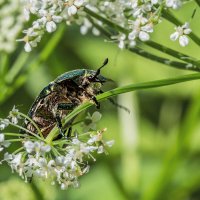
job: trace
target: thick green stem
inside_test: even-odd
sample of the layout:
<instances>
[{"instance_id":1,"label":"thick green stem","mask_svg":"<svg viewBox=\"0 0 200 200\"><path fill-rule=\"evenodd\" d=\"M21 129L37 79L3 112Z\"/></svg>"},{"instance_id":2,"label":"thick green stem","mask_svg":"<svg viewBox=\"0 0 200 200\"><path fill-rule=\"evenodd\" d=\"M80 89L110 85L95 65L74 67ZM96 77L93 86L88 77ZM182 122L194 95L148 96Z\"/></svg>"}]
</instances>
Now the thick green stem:
<instances>
[{"instance_id":1,"label":"thick green stem","mask_svg":"<svg viewBox=\"0 0 200 200\"><path fill-rule=\"evenodd\" d=\"M162 16L166 19L172 23L177 26L181 26L184 24L179 20L171 13L169 11L163 10L162 12ZM188 35L197 45L200 45L200 39L197 35L192 32Z\"/></svg>"},{"instance_id":2,"label":"thick green stem","mask_svg":"<svg viewBox=\"0 0 200 200\"><path fill-rule=\"evenodd\" d=\"M148 82L133 84L117 88L103 93L97 96L96 98L98 101L102 101L114 96L125 93L133 91L151 88L155 88L164 86L171 85L183 82L200 79L200 73L196 73L194 74L186 75L168 79L159 80ZM91 102L87 102L83 104L82 104L76 108L70 113L68 114L64 120L65 124L74 117L84 110L88 108L93 105L95 105ZM58 132L57 128L54 128L49 134L45 140L48 144L52 144L51 143L58 133Z\"/></svg>"}]
</instances>

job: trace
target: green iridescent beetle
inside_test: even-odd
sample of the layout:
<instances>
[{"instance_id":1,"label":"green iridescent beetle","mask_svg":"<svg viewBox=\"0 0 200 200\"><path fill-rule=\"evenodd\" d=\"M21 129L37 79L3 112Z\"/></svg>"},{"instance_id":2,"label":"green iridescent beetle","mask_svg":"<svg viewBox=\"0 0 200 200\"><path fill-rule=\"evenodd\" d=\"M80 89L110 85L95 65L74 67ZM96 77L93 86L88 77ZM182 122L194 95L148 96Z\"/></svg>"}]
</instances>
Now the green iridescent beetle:
<instances>
[{"instance_id":1,"label":"green iridescent beetle","mask_svg":"<svg viewBox=\"0 0 200 200\"><path fill-rule=\"evenodd\" d=\"M67 72L61 75L43 89L38 96L32 105L28 113L28 115L36 124L40 129L45 139L56 124L59 128L60 136L58 137L64 137L66 130L64 130L62 123L62 119L77 106L89 100L95 103L98 109L100 105L95 96L102 93L101 88L103 83L105 83L108 79L100 75L100 69L108 63L108 59L106 59L101 67L97 71L93 70L84 69L80 69ZM36 133L38 132L31 122L25 121L24 127L33 132ZM68 131L69 133L71 129L69 127Z\"/></svg>"}]
</instances>

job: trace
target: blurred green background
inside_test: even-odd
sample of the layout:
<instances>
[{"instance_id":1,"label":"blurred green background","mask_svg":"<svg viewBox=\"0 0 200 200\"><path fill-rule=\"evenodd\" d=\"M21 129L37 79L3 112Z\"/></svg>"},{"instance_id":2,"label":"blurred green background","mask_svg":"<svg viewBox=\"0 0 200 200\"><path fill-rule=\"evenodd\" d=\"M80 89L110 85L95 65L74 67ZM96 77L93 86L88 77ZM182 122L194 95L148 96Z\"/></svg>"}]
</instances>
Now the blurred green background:
<instances>
[{"instance_id":1,"label":"blurred green background","mask_svg":"<svg viewBox=\"0 0 200 200\"><path fill-rule=\"evenodd\" d=\"M80 179L81 186L78 190L71 188L62 192L59 187L52 186L48 183L35 180L37 188L29 184L24 183L17 175L13 174L8 166L4 165L0 166L0 200L13 200L17 199L28 200L37 199L34 191L38 189L46 200L106 200L163 200L167 199L180 200L200 200L200 126L199 122L200 100L200 81L192 81L185 83L154 89L150 89L121 95L117 98L119 103L131 109L130 115L123 110L118 109L108 102L102 102L100 112L104 115L98 126L102 128L107 127L108 131L107 138L115 140L115 145L109 150L109 154L99 156L96 162L91 165L90 172ZM182 71L151 61L125 50L119 50L116 44L112 42L104 42L103 37L98 38L92 35L82 36L77 26L61 26L58 31L50 35L46 35L38 47L28 54L23 51L22 43L18 44L16 51L7 55L0 53L1 59L7 57L7 68L1 78L0 93L0 117L6 117L14 105L26 114L34 99L43 87L59 75L67 71L79 68L97 69L108 56L110 64L101 71L103 75L114 80L116 84L106 84L104 90L128 84L173 77L177 75L191 73L187 71ZM155 29L152 39L165 45L200 59L199 48L191 40L189 46L184 48L179 47L177 43L170 41L169 36L174 30L174 26L166 21L162 22ZM195 3L190 3L174 13L184 22L189 19L195 7ZM200 11L198 7L195 17L191 22L191 27L197 35L199 30ZM161 53L148 48L149 51L161 56ZM15 70L10 70L15 65ZM91 111L96 110L92 107Z\"/></svg>"}]
</instances>

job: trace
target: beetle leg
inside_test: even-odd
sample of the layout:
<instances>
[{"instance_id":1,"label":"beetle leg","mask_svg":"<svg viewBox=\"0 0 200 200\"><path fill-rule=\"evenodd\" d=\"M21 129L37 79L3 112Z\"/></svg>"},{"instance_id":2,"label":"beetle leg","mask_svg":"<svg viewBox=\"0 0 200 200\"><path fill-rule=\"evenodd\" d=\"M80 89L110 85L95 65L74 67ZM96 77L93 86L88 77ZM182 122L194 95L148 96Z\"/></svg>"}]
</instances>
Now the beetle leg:
<instances>
[{"instance_id":1,"label":"beetle leg","mask_svg":"<svg viewBox=\"0 0 200 200\"><path fill-rule=\"evenodd\" d=\"M92 96L91 98L94 102L96 106L97 109L100 109L100 104L97 100L95 96Z\"/></svg>"},{"instance_id":2,"label":"beetle leg","mask_svg":"<svg viewBox=\"0 0 200 200\"><path fill-rule=\"evenodd\" d=\"M76 104L70 103L62 103L58 104L56 115L57 126L58 126L60 134L58 135L61 135L57 137L65 137L66 130L63 130L63 128L60 116L59 115L59 110L72 110L75 106L76 108ZM68 129L67 138L70 137L71 133L71 127Z\"/></svg>"},{"instance_id":3,"label":"beetle leg","mask_svg":"<svg viewBox=\"0 0 200 200\"><path fill-rule=\"evenodd\" d=\"M72 131L72 127L69 127L68 131L67 132L67 138L70 138L71 136Z\"/></svg>"},{"instance_id":4,"label":"beetle leg","mask_svg":"<svg viewBox=\"0 0 200 200\"><path fill-rule=\"evenodd\" d=\"M57 125L59 129L59 134L58 138L61 138L65 136L65 131L63 131L63 129L61 119L58 112L56 114L55 120L56 118Z\"/></svg>"},{"instance_id":5,"label":"beetle leg","mask_svg":"<svg viewBox=\"0 0 200 200\"><path fill-rule=\"evenodd\" d=\"M62 103L58 104L58 105L57 109L60 110L70 110L74 109L77 105L72 103Z\"/></svg>"}]
</instances>

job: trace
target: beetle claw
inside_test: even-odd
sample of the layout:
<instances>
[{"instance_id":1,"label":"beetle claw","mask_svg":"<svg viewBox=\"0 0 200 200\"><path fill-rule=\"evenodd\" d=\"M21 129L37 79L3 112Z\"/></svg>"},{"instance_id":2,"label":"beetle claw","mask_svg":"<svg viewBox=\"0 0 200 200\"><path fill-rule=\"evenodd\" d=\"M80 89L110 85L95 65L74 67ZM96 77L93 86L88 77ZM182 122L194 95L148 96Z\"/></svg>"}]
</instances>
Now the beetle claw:
<instances>
[{"instance_id":1,"label":"beetle claw","mask_svg":"<svg viewBox=\"0 0 200 200\"><path fill-rule=\"evenodd\" d=\"M95 96L93 96L92 99L93 100L95 104L97 109L100 109L100 104L97 100Z\"/></svg>"}]
</instances>

